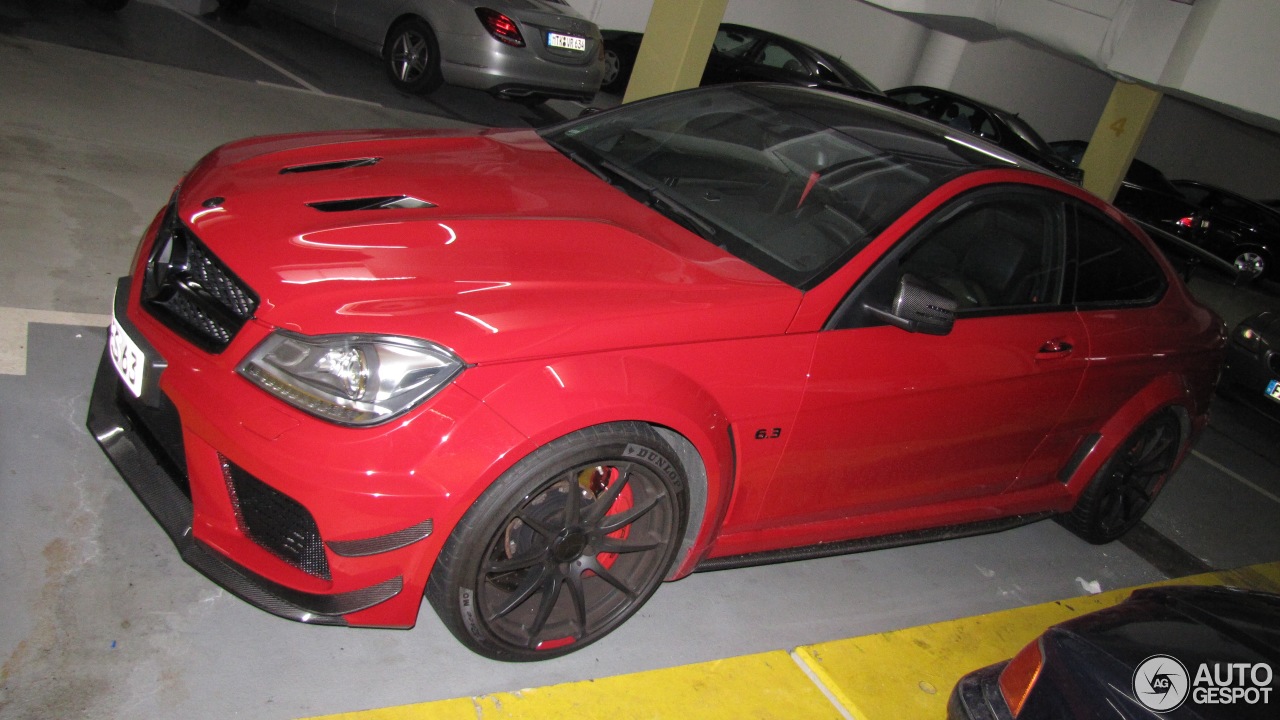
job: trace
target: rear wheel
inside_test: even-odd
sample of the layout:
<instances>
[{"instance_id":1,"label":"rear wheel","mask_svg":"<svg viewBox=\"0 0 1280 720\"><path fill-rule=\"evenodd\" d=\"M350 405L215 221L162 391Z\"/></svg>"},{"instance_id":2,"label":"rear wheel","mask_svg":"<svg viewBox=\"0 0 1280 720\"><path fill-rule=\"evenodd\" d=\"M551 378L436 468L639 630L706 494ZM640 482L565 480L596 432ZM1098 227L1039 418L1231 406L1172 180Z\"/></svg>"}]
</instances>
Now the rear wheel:
<instances>
[{"instance_id":1,"label":"rear wheel","mask_svg":"<svg viewBox=\"0 0 1280 720\"><path fill-rule=\"evenodd\" d=\"M1251 249L1241 250L1233 262L1237 269L1241 272L1252 278L1262 277L1267 272L1269 263L1266 255L1260 250Z\"/></svg>"},{"instance_id":2,"label":"rear wheel","mask_svg":"<svg viewBox=\"0 0 1280 720\"><path fill-rule=\"evenodd\" d=\"M539 660L569 653L603 637L633 615L657 588L673 563L685 526L685 478L674 452L650 427L641 423L616 423L577 432L544 446L500 477L471 508L447 540L429 579L426 595L456 638L478 653L497 660L518 661Z\"/></svg>"},{"instance_id":3,"label":"rear wheel","mask_svg":"<svg viewBox=\"0 0 1280 720\"><path fill-rule=\"evenodd\" d=\"M414 94L426 94L438 88L442 83L439 46L433 31L428 23L419 18L409 18L395 25L389 34L384 47L384 66L393 85L402 91Z\"/></svg>"},{"instance_id":4,"label":"rear wheel","mask_svg":"<svg viewBox=\"0 0 1280 720\"><path fill-rule=\"evenodd\" d=\"M1149 419L1131 434L1097 473L1081 495L1076 505L1068 514L1059 516L1059 522L1081 538L1093 544L1103 544L1119 538L1139 523L1166 481L1177 459L1181 442L1181 423L1171 411L1163 411Z\"/></svg>"},{"instance_id":5,"label":"rear wheel","mask_svg":"<svg viewBox=\"0 0 1280 720\"><path fill-rule=\"evenodd\" d=\"M632 70L633 60L627 55L620 53L606 44L604 52L604 71L602 77L601 90L611 93L620 94L626 89Z\"/></svg>"}]
</instances>

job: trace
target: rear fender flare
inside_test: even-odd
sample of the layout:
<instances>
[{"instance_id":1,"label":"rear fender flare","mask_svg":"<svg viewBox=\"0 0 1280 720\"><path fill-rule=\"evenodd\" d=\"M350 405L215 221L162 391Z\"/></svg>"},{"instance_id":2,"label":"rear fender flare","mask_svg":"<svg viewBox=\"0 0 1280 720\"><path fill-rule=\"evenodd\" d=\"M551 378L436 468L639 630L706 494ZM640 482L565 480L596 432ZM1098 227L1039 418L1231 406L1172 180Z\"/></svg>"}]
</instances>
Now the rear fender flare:
<instances>
[{"instance_id":1,"label":"rear fender flare","mask_svg":"<svg viewBox=\"0 0 1280 720\"><path fill-rule=\"evenodd\" d=\"M1137 393L1106 421L1098 432L1100 439L1071 475L1066 484L1071 498L1077 498L1109 458L1137 427L1157 413L1166 409L1172 411L1178 419L1181 429L1179 455L1175 463L1175 468L1181 465L1189 451L1193 440L1207 423L1207 415L1195 415L1192 410L1198 406L1189 386L1178 375L1168 374L1157 377Z\"/></svg>"}]
</instances>

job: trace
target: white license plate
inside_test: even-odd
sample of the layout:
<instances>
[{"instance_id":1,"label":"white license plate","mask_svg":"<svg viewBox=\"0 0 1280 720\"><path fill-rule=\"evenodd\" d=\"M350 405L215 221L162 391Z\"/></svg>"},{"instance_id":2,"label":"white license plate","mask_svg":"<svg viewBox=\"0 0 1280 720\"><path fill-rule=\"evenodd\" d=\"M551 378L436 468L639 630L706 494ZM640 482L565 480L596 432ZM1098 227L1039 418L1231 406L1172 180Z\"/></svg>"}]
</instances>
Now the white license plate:
<instances>
[{"instance_id":1,"label":"white license plate","mask_svg":"<svg viewBox=\"0 0 1280 720\"><path fill-rule=\"evenodd\" d=\"M1268 385L1266 392L1267 396L1275 400L1280 401L1280 381L1276 380L1271 380Z\"/></svg>"},{"instance_id":2,"label":"white license plate","mask_svg":"<svg viewBox=\"0 0 1280 720\"><path fill-rule=\"evenodd\" d=\"M113 317L109 329L109 354L114 367L126 386L135 397L142 397L147 361L145 354Z\"/></svg>"},{"instance_id":3,"label":"white license plate","mask_svg":"<svg viewBox=\"0 0 1280 720\"><path fill-rule=\"evenodd\" d=\"M547 38L547 46L583 52L586 50L586 39L582 37L558 34L556 33L548 33Z\"/></svg>"}]
</instances>

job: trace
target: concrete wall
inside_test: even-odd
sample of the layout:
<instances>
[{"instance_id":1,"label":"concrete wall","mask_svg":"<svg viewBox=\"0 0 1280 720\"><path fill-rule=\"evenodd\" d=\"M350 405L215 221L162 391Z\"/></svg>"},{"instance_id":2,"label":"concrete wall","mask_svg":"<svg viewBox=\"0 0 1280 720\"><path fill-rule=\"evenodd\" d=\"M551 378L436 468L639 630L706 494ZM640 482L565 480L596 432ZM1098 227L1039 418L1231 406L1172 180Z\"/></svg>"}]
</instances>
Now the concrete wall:
<instances>
[{"instance_id":1,"label":"concrete wall","mask_svg":"<svg viewBox=\"0 0 1280 720\"><path fill-rule=\"evenodd\" d=\"M1112 77L1056 53L1015 39L965 43L948 88L1018 113L1028 120L1047 140L1088 139L1115 83ZM918 65L931 32L913 22L858 0L729 0L725 20L770 29L836 53L882 88L912 84L919 73L937 78ZM1260 199L1280 196L1280 135L1250 126L1190 102L1165 97L1137 157L1163 169L1171 177L1187 177L1214 183ZM571 4L604 28L643 30L653 0L570 0ZM1276 94L1273 81L1260 90Z\"/></svg>"}]
</instances>

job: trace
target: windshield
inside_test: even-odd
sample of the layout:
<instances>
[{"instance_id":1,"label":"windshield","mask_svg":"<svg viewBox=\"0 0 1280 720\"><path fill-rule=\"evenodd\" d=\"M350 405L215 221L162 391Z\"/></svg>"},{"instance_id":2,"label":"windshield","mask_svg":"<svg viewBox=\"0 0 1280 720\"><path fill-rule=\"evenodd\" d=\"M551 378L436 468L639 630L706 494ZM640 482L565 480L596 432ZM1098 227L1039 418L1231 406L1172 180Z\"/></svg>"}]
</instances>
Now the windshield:
<instances>
[{"instance_id":1,"label":"windshield","mask_svg":"<svg viewBox=\"0 0 1280 720\"><path fill-rule=\"evenodd\" d=\"M747 85L717 87L665 96L543 130L543 138L571 158L644 203L774 277L804 290L814 285L852 257L904 211L937 185L978 165L993 164L992 157L972 147L972 139L959 142L908 115L829 93L784 86Z\"/></svg>"}]
</instances>

